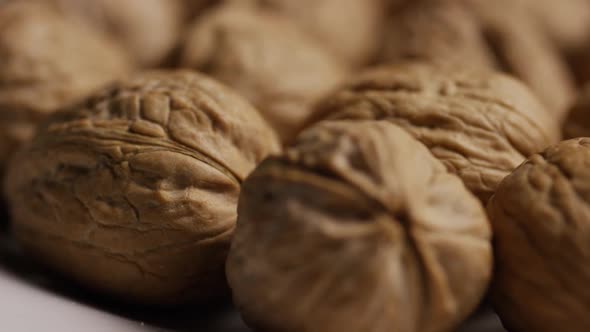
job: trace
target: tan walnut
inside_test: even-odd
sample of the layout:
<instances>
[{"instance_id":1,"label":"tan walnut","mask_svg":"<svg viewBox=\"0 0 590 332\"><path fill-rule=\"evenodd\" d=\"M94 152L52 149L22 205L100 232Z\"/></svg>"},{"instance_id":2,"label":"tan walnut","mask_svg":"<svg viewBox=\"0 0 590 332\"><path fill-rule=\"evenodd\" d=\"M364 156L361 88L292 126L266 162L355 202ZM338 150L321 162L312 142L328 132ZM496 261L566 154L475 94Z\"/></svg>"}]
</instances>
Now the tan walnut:
<instances>
[{"instance_id":1,"label":"tan walnut","mask_svg":"<svg viewBox=\"0 0 590 332\"><path fill-rule=\"evenodd\" d=\"M226 0L239 4L248 4L256 7L270 10L289 18L310 35L327 47L332 53L349 64L355 66L362 66L374 59L383 33L384 14L382 0L252 0Z\"/></svg>"},{"instance_id":2,"label":"tan walnut","mask_svg":"<svg viewBox=\"0 0 590 332\"><path fill-rule=\"evenodd\" d=\"M267 154L278 150L278 140L254 108L235 93L210 78L188 71L142 73L96 94L73 108L53 115L28 146L16 155L8 168L5 190L11 209L15 236L28 252L58 271L89 287L124 300L148 304L172 304L217 296L225 289L224 264L236 218L236 206L241 183L246 176Z\"/></svg>"},{"instance_id":3,"label":"tan walnut","mask_svg":"<svg viewBox=\"0 0 590 332\"><path fill-rule=\"evenodd\" d=\"M388 20L381 59L382 62L394 62L406 59L419 59L437 62L446 62L463 67L471 67L475 69L496 69L512 74L528 84L553 114L556 121L561 121L575 94L574 80L555 46L541 28L535 15L530 14L531 8L521 0L464 0L458 1L416 0L408 2L392 14Z\"/></svg>"},{"instance_id":4,"label":"tan walnut","mask_svg":"<svg viewBox=\"0 0 590 332\"><path fill-rule=\"evenodd\" d=\"M39 0L51 4L61 12L107 34L122 45L133 57L140 66L152 66L159 65L178 42L184 18L184 3L179 0Z\"/></svg>"},{"instance_id":5,"label":"tan walnut","mask_svg":"<svg viewBox=\"0 0 590 332\"><path fill-rule=\"evenodd\" d=\"M43 4L26 1L9 1L0 5L0 170L15 148L30 139L38 122L59 107L76 101L95 89L128 72L131 68L124 51L100 34L63 17Z\"/></svg>"},{"instance_id":6,"label":"tan walnut","mask_svg":"<svg viewBox=\"0 0 590 332\"><path fill-rule=\"evenodd\" d=\"M512 332L544 332L563 331L580 332L590 330L590 320L587 314L587 305L590 294L585 286L590 282L590 274L587 262L590 258L590 212L589 208L590 198L590 138L579 138L562 142L532 156L501 183L488 205L488 212L493 225L496 261L494 288L492 292L496 308L504 324Z\"/></svg>"},{"instance_id":7,"label":"tan walnut","mask_svg":"<svg viewBox=\"0 0 590 332\"><path fill-rule=\"evenodd\" d=\"M250 100L259 110L284 141L288 141L293 137L312 110L311 104L318 98L332 89L343 79L346 72L345 68L320 45L311 39L289 20L269 10L251 8L246 6L226 5L217 8L203 15L190 29L182 54L181 66L194 68L209 74L234 88Z\"/></svg>"},{"instance_id":8,"label":"tan walnut","mask_svg":"<svg viewBox=\"0 0 590 332\"><path fill-rule=\"evenodd\" d=\"M280 156L268 158L245 181L238 208L238 222L227 263L227 273L234 300L247 324L262 331L421 332L452 331L476 307L487 288L492 266L491 232L482 204L420 143L394 124L381 121L344 121L319 124L303 132L295 145Z\"/></svg>"},{"instance_id":9,"label":"tan walnut","mask_svg":"<svg viewBox=\"0 0 590 332\"><path fill-rule=\"evenodd\" d=\"M530 155L534 154L557 140L559 131L545 109L529 89L518 81L502 74L479 72L415 62L408 62L368 70L346 84L332 95L325 98L309 121L351 119L363 120L367 119L389 121L400 125L428 147L450 170L460 176L470 190L484 202L489 198L501 180Z\"/></svg>"}]
</instances>

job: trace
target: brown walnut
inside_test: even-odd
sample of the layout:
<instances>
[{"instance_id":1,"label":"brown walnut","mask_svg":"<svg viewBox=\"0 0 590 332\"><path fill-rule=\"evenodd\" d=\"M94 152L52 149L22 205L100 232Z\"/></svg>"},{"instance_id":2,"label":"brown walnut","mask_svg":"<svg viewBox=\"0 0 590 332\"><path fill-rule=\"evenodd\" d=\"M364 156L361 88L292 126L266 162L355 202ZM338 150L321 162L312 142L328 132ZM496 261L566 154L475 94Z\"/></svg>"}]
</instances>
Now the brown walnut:
<instances>
[{"instance_id":1,"label":"brown walnut","mask_svg":"<svg viewBox=\"0 0 590 332\"><path fill-rule=\"evenodd\" d=\"M236 3L245 3L276 12L290 18L309 34L314 37L341 59L352 65L363 65L372 60L377 50L382 33L384 17L382 0L251 0L232 0Z\"/></svg>"},{"instance_id":2,"label":"brown walnut","mask_svg":"<svg viewBox=\"0 0 590 332\"><path fill-rule=\"evenodd\" d=\"M293 137L312 110L311 104L333 88L344 78L345 68L319 44L311 39L289 20L271 11L234 5L229 5L217 8L203 15L190 29L183 52L181 66L198 69L235 88L251 101L259 110L284 141L288 141Z\"/></svg>"},{"instance_id":3,"label":"brown walnut","mask_svg":"<svg viewBox=\"0 0 590 332\"><path fill-rule=\"evenodd\" d=\"M36 124L58 108L78 100L93 90L126 73L131 69L124 51L98 33L63 17L43 4L24 1L0 3L0 170L16 147L32 137Z\"/></svg>"},{"instance_id":4,"label":"brown walnut","mask_svg":"<svg viewBox=\"0 0 590 332\"><path fill-rule=\"evenodd\" d=\"M309 121L350 119L389 121L400 125L428 147L449 169L461 177L469 189L485 202L494 191L499 182L530 155L539 151L557 140L559 131L545 109L528 88L516 80L502 74L478 72L414 62L381 67L363 72L320 103L314 117Z\"/></svg>"},{"instance_id":5,"label":"brown walnut","mask_svg":"<svg viewBox=\"0 0 590 332\"><path fill-rule=\"evenodd\" d=\"M476 307L487 287L492 267L491 235L484 209L476 198L468 192L458 177L452 174L417 141L400 128L390 123L376 121L321 123L300 135L296 144L282 155L265 160L245 182L238 206L238 222L226 268L234 299L244 318L250 325L263 331L300 331L434 332L451 331Z\"/></svg>"},{"instance_id":6,"label":"brown walnut","mask_svg":"<svg viewBox=\"0 0 590 332\"><path fill-rule=\"evenodd\" d=\"M41 0L52 4L63 13L102 31L106 33L121 44L141 66L152 66L160 64L177 43L181 31L183 18L183 3L178 0Z\"/></svg>"},{"instance_id":7,"label":"brown walnut","mask_svg":"<svg viewBox=\"0 0 590 332\"><path fill-rule=\"evenodd\" d=\"M590 282L590 275L587 263L590 258L590 170L590 138L580 138L562 142L547 149L543 152L532 156L501 183L488 205L488 212L493 224L496 261L493 295L497 310L504 324L512 332L550 332L557 331L580 332L590 330L590 320L587 314L587 305L590 294L585 286Z\"/></svg>"},{"instance_id":8,"label":"brown walnut","mask_svg":"<svg viewBox=\"0 0 590 332\"><path fill-rule=\"evenodd\" d=\"M236 206L241 182L262 158L278 149L278 140L254 108L231 90L202 75L187 71L142 73L102 91L69 110L53 115L27 147L18 153L10 164L5 189L11 208L15 236L30 253L58 271L92 288L125 300L149 304L173 304L216 296L225 289L224 264L236 218Z\"/></svg>"},{"instance_id":9,"label":"brown walnut","mask_svg":"<svg viewBox=\"0 0 590 332\"><path fill-rule=\"evenodd\" d=\"M419 59L437 62L444 62L480 70L485 69L499 69L516 76L529 85L547 106L557 121L561 121L575 93L574 82L556 47L542 30L529 12L530 8L524 5L522 1L506 0L469 0L457 1L435 0L417 0L407 2L390 17L387 25L381 61L392 62L408 59Z\"/></svg>"}]
</instances>

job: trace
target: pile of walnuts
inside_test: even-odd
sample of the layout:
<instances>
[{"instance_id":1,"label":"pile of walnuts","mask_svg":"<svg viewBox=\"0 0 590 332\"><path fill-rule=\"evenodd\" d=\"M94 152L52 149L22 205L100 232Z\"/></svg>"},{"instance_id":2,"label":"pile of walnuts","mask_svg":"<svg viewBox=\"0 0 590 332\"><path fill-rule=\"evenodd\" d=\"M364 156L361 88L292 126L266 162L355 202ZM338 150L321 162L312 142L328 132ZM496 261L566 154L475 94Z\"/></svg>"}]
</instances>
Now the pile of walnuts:
<instances>
[{"instance_id":1,"label":"pile of walnuts","mask_svg":"<svg viewBox=\"0 0 590 332\"><path fill-rule=\"evenodd\" d=\"M518 332L589 331L584 284L590 282L590 82L590 7L588 0L207 0L195 1L173 0L0 0L0 171L3 194L0 206L7 205L11 234L31 258L84 287L127 304L166 306L224 299L229 293L247 324L258 331L313 332L454 332L481 305L491 302L507 330Z\"/></svg>"}]
</instances>

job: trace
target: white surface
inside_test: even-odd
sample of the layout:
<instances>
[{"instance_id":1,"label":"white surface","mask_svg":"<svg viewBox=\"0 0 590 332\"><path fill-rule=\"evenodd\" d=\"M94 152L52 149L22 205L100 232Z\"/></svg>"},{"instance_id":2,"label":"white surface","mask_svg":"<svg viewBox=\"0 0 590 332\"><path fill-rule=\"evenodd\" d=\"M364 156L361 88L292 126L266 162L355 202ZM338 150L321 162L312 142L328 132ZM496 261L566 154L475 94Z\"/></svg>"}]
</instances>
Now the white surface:
<instances>
[{"instance_id":1,"label":"white surface","mask_svg":"<svg viewBox=\"0 0 590 332\"><path fill-rule=\"evenodd\" d=\"M86 306L43 291L33 286L18 280L0 268L0 331L13 332L32 332L36 331L49 332L147 332L164 331L138 322L133 322Z\"/></svg>"}]
</instances>

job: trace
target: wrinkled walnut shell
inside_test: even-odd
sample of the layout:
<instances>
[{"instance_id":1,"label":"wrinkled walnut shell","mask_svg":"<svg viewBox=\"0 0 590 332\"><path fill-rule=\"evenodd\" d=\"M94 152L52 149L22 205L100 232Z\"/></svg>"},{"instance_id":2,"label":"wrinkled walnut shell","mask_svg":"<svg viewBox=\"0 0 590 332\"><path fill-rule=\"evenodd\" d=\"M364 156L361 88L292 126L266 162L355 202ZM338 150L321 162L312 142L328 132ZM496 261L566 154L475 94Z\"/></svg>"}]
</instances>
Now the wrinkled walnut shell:
<instances>
[{"instance_id":1,"label":"wrinkled walnut shell","mask_svg":"<svg viewBox=\"0 0 590 332\"><path fill-rule=\"evenodd\" d=\"M243 99L220 84L202 75L186 71L173 72L155 72L140 74L99 93L72 109L52 116L30 144L16 155L9 167L5 189L11 208L15 236L30 253L55 269L87 286L122 299L147 304L172 304L217 296L225 289L224 264L236 218L236 206L241 182L262 158L278 149L278 141L257 112Z\"/></svg>"},{"instance_id":2,"label":"wrinkled walnut shell","mask_svg":"<svg viewBox=\"0 0 590 332\"><path fill-rule=\"evenodd\" d=\"M587 313L587 305L590 294L586 287L590 280L588 264L590 257L590 220L589 216L590 192L590 139L582 138L562 142L530 158L503 181L489 202L488 211L493 224L496 262L493 295L497 311L506 327L515 332L552 332L557 331L580 332L590 330L590 320Z\"/></svg>"},{"instance_id":3,"label":"wrinkled walnut shell","mask_svg":"<svg viewBox=\"0 0 590 332\"><path fill-rule=\"evenodd\" d=\"M352 331L382 332L451 331L476 307L487 287L492 265L490 230L483 207L466 189L459 179L453 175L418 142L400 128L388 122L343 122L321 124L305 131L284 155L265 160L245 182L239 203L239 218L227 264L228 278L235 302L247 323L263 331Z\"/></svg>"},{"instance_id":4,"label":"wrinkled walnut shell","mask_svg":"<svg viewBox=\"0 0 590 332\"><path fill-rule=\"evenodd\" d=\"M0 167L2 169L8 158L17 147L31 138L37 123L58 108L81 99L93 90L126 73L131 69L124 51L98 33L63 17L43 4L26 1L11 1L0 4Z\"/></svg>"},{"instance_id":5,"label":"wrinkled walnut shell","mask_svg":"<svg viewBox=\"0 0 590 332\"><path fill-rule=\"evenodd\" d=\"M545 109L527 87L510 77L494 73L481 73L414 62L381 67L367 71L345 85L319 105L311 122L322 120L359 119L383 120L396 123L408 131L424 144L453 172L460 176L468 188L484 202L489 198L501 180L530 155L539 151L557 140L559 131Z\"/></svg>"},{"instance_id":6,"label":"wrinkled walnut shell","mask_svg":"<svg viewBox=\"0 0 590 332\"><path fill-rule=\"evenodd\" d=\"M195 68L212 76L233 87L252 102L285 142L291 140L312 110L311 104L333 88L344 78L345 68L319 44L309 38L295 25L287 19L271 11L233 5L220 7L205 14L191 27L184 47L181 66Z\"/></svg>"},{"instance_id":7,"label":"wrinkled walnut shell","mask_svg":"<svg viewBox=\"0 0 590 332\"><path fill-rule=\"evenodd\" d=\"M499 69L516 76L529 85L554 115L555 121L561 121L575 93L575 86L567 67L556 48L542 31L528 9L521 1L509 0L498 0L494 1L482 0L444 1L417 0L407 2L388 19L387 31L381 58L381 62L394 62L406 59L418 59L441 63L447 63L462 67L470 67L477 70Z\"/></svg>"}]
</instances>

